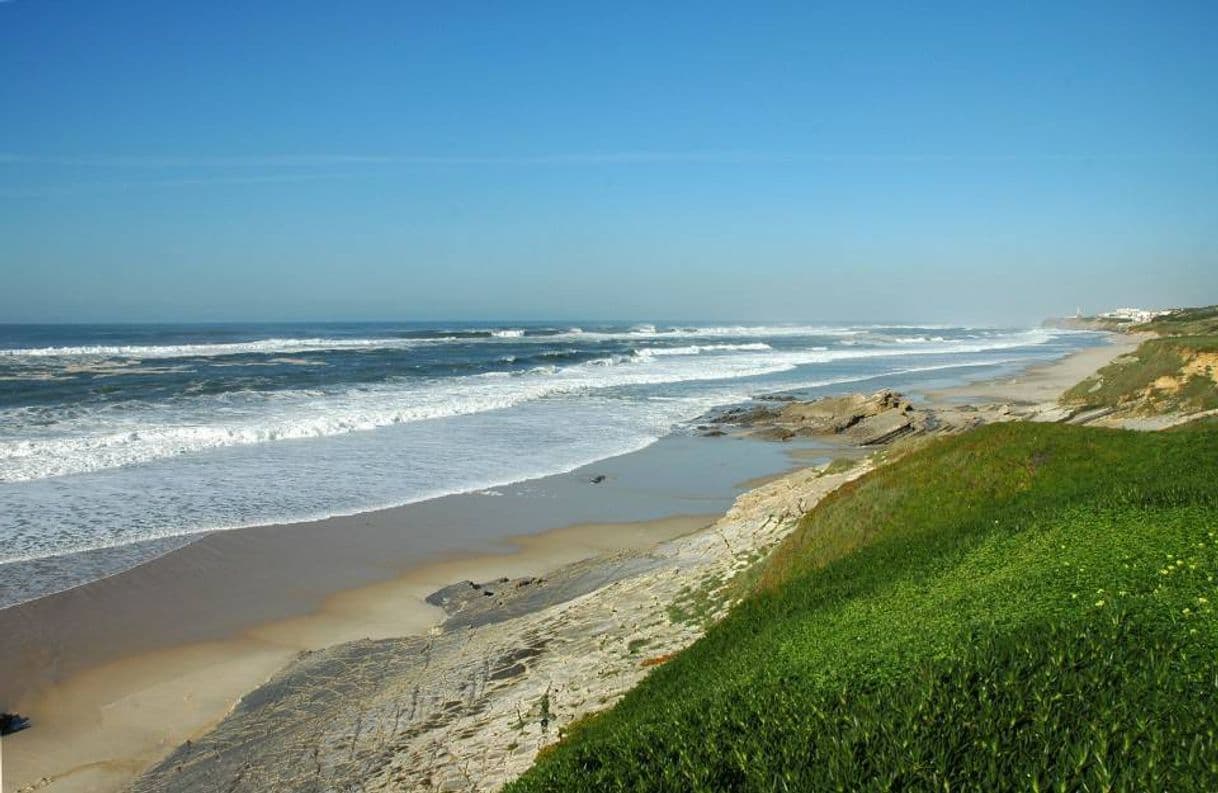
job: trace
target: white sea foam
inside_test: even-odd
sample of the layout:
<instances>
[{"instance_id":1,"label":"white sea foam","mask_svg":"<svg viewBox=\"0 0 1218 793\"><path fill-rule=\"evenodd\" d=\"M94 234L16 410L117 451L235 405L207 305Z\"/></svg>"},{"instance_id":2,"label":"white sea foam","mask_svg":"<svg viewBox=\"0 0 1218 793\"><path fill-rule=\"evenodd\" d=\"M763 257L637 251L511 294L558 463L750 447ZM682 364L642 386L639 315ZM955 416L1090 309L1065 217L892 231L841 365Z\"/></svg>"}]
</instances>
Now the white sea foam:
<instances>
[{"instance_id":1,"label":"white sea foam","mask_svg":"<svg viewBox=\"0 0 1218 793\"><path fill-rule=\"evenodd\" d=\"M489 431L503 423L498 416L474 416L466 425L451 425L428 432L425 423L402 427L415 433L378 442L376 432L359 437L360 446L327 446L328 452L319 456L298 445L293 453L285 446L268 459L247 455L226 458L204 475L211 488L200 490L190 474L182 481L164 478L174 461L158 460L151 476L131 468L100 472L102 487L92 495L60 490L51 482L31 482L34 491L0 489L0 504L6 504L16 521L0 549L0 564L66 553L117 547L131 543L276 522L313 520L410 503L460 492L503 493L497 488L532 478L559 473L608 457L640 449L667 433L674 423L695 417L716 404L739 400L751 393L748 384L724 382L690 395L652 395L637 402L593 395L555 405L530 403L506 423L531 430L525 433ZM969 364L949 363L789 381L787 387L812 388ZM406 436L424 442L443 438L439 459L418 458L416 445L401 443ZM31 530L30 514L61 529L55 532ZM403 474L386 478L381 467L366 465L369 455ZM267 485L267 476L285 476L293 486ZM143 496L135 503L125 494L138 487ZM471 456L466 452L476 441L480 454ZM30 493L31 501L22 501L21 493Z\"/></svg>"},{"instance_id":2,"label":"white sea foam","mask_svg":"<svg viewBox=\"0 0 1218 793\"><path fill-rule=\"evenodd\" d=\"M828 326L818 325L736 325L685 327L658 327L654 324L644 323L633 327L626 331L581 330L575 329L546 337L529 337L541 340L550 340L580 337L586 340L630 340L642 337L695 339L702 338L770 338L819 336L846 337L867 332L865 327Z\"/></svg>"},{"instance_id":3,"label":"white sea foam","mask_svg":"<svg viewBox=\"0 0 1218 793\"><path fill-rule=\"evenodd\" d=\"M785 369L790 363L748 360L728 361L715 367L652 364L629 355L566 367L542 366L520 373L491 373L433 381L419 385L400 382L329 392L308 391L242 392L178 399L172 411L135 405L119 406L56 422L54 435L28 431L23 438L0 440L0 481L21 481L104 469L218 447L323 437L392 425L504 409L524 402L561 394L632 385L741 377ZM16 418L10 409L0 423L11 427Z\"/></svg>"},{"instance_id":4,"label":"white sea foam","mask_svg":"<svg viewBox=\"0 0 1218 793\"><path fill-rule=\"evenodd\" d=\"M633 354L614 355L567 367L539 366L524 372L501 372L425 381L398 381L332 390L239 391L215 395L182 396L168 406L133 402L110 404L100 409L66 411L62 415L32 414L25 408L0 411L0 481L24 481L106 469L215 448L332 436L394 425L505 409L535 400L629 386L738 379L786 371L802 365L857 359L912 355L959 354L1037 344L1052 337L1048 331L1033 331L965 342L935 342L882 349L817 349L776 351L763 344L710 345L669 348L645 348Z\"/></svg>"},{"instance_id":5,"label":"white sea foam","mask_svg":"<svg viewBox=\"0 0 1218 793\"><path fill-rule=\"evenodd\" d=\"M374 337L364 338L271 338L234 342L149 345L95 345L0 349L0 358L14 360L26 359L117 358L140 360L162 358L196 358L260 354L277 354L328 351L356 351L386 349L406 349L454 343L476 343L480 339L475 336L442 335L429 338ZM659 327L645 322L624 331L589 331L576 327L557 333L530 335L526 329L516 328L491 329L481 341L491 343L501 340L544 344L558 340L579 338L588 341L629 340L643 338L768 338L822 336L844 338L867 333L887 326L755 325L735 325L692 327Z\"/></svg>"},{"instance_id":6,"label":"white sea foam","mask_svg":"<svg viewBox=\"0 0 1218 793\"><path fill-rule=\"evenodd\" d=\"M0 349L0 357L17 359L28 358L121 358L142 359L196 357L213 357L250 354L274 354L338 350L406 349L421 346L455 341L456 337L439 337L426 339L382 338L271 338L252 341L198 344L142 345L98 345Z\"/></svg>"},{"instance_id":7,"label":"white sea foam","mask_svg":"<svg viewBox=\"0 0 1218 793\"><path fill-rule=\"evenodd\" d=\"M643 357L652 356L673 356L696 355L706 352L763 351L773 349L770 345L763 342L753 343L692 345L677 347L656 347L638 348L634 351L635 355Z\"/></svg>"}]
</instances>

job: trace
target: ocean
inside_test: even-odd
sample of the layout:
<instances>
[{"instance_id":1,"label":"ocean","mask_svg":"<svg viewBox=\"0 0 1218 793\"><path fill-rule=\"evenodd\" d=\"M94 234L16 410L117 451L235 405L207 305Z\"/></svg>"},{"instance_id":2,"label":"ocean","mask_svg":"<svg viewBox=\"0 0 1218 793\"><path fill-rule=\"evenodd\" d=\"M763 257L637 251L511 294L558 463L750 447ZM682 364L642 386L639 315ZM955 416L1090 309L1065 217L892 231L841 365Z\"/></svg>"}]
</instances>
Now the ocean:
<instances>
[{"instance_id":1,"label":"ocean","mask_svg":"<svg viewBox=\"0 0 1218 793\"><path fill-rule=\"evenodd\" d=\"M1100 342L1097 334L1041 329L852 324L575 323L360 323L157 325L0 325L0 608L122 570L210 531L355 513L554 474L645 447L668 433L686 431L707 410L761 393L793 391L812 395L947 378L991 376Z\"/></svg>"}]
</instances>

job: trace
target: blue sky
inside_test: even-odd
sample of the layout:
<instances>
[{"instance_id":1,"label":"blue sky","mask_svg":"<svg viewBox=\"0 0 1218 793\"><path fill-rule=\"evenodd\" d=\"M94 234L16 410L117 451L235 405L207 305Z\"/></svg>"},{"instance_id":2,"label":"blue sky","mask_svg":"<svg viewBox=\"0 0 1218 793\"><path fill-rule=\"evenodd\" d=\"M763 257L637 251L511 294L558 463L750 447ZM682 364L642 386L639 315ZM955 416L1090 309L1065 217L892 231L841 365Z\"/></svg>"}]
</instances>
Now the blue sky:
<instances>
[{"instance_id":1,"label":"blue sky","mask_svg":"<svg viewBox=\"0 0 1218 793\"><path fill-rule=\"evenodd\" d=\"M0 321L505 318L906 319L1018 322L1084 307L1218 302L1218 3L923 3L603 4L311 2L200 3L7 0L0 11Z\"/></svg>"}]
</instances>

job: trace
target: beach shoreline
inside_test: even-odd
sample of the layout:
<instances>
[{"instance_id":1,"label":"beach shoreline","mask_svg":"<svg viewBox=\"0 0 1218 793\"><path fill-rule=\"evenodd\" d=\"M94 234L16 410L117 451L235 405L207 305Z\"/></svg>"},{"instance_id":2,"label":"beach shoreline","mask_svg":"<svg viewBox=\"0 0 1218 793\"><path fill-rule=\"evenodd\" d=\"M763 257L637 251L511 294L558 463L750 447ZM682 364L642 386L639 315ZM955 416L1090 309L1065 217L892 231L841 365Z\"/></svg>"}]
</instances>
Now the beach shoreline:
<instances>
[{"instance_id":1,"label":"beach shoreline","mask_svg":"<svg viewBox=\"0 0 1218 793\"><path fill-rule=\"evenodd\" d=\"M446 616L425 598L455 581L540 574L585 558L645 549L712 523L757 474L775 475L801 466L789 453L818 454L816 443L788 449L746 442L729 446L693 435L665 438L654 448L559 475L357 515L213 533L126 571L0 611L5 674L0 681L0 705L30 717L34 728L5 738L5 790L118 790L167 751L213 727L242 695L256 688L300 654L349 641L426 633ZM683 469L696 457L709 461L698 472L714 483L701 488L651 469ZM494 533L476 532L477 525L494 523ZM599 514L623 519L593 521Z\"/></svg>"},{"instance_id":2,"label":"beach shoreline","mask_svg":"<svg viewBox=\"0 0 1218 793\"><path fill-rule=\"evenodd\" d=\"M714 521L715 515L686 515L617 525L583 524L513 538L511 553L455 554L384 581L341 591L322 599L318 607L308 613L261 622L218 638L157 645L72 673L63 680L19 701L19 712L33 714L35 728L6 738L6 784L12 789L121 790L135 775L174 747L213 728L240 697L259 686L303 653L347 642L419 634L435 628L445 617L443 610L426 602L427 596L455 581L488 579L504 575L536 576L587 557L644 546L694 531ZM46 767L66 769L53 777L39 771Z\"/></svg>"},{"instance_id":3,"label":"beach shoreline","mask_svg":"<svg viewBox=\"0 0 1218 793\"><path fill-rule=\"evenodd\" d=\"M698 537L727 507L720 508L635 521L574 523L539 534L524 532L466 545L464 553L438 547L425 563L396 568L375 565L357 575L367 579L326 591L321 580L292 590L293 607L284 611L270 598L252 600L239 584L228 591L236 619L201 632L178 612L182 604L168 604L175 619L134 620L145 635L110 635L115 652L102 663L63 671L54 683L16 700L18 709L35 719L35 728L6 739L9 789L116 790L182 742L205 734L227 714L236 700L280 672L303 653L359 640L422 635L437 629L445 612L424 602L426 596L457 581L541 576L582 560L648 553L680 537ZM217 533L124 574L0 612L0 623L21 613L28 622L73 629L71 624L55 614L56 605L76 600L78 625L100 632L114 627L89 624L89 610L78 603L110 589L122 595L113 613L126 614L189 580L209 582L225 562L243 556L264 571L278 569L274 558L251 553L251 545L285 527L266 527L260 530ZM1128 348L1128 340L1116 338L1113 345L1087 349L1054 362L1032 366L1009 382L981 382L926 395L933 400L987 399L1034 402L1055 389L1054 396ZM733 486L745 482L761 491L779 486L794 474L779 475L779 470L809 469L791 456L783 467L730 480ZM336 518L311 524L318 537L333 534ZM577 472L570 476L583 488L578 497L600 492ZM148 625L176 626L181 629L161 632L149 643ZM350 517L349 522L372 521L390 510ZM272 575L259 583L269 591L285 586ZM193 605L215 611L217 602L204 598ZM721 439L699 439L706 443L763 443ZM265 545L267 553L284 548L282 541ZM146 588L130 588L132 578L148 583ZM603 498L623 498L607 488ZM342 569L344 561L334 558L331 568ZM35 656L26 662L36 665L45 661Z\"/></svg>"},{"instance_id":4,"label":"beach shoreline","mask_svg":"<svg viewBox=\"0 0 1218 793\"><path fill-rule=\"evenodd\" d=\"M1118 357L1132 352L1152 334L1133 334L1107 333L1108 344L1080 350L1056 361L1031 365L1013 376L981 380L953 387L923 392L931 402L1002 402L1027 405L1040 405L1055 401L1066 390Z\"/></svg>"}]
</instances>

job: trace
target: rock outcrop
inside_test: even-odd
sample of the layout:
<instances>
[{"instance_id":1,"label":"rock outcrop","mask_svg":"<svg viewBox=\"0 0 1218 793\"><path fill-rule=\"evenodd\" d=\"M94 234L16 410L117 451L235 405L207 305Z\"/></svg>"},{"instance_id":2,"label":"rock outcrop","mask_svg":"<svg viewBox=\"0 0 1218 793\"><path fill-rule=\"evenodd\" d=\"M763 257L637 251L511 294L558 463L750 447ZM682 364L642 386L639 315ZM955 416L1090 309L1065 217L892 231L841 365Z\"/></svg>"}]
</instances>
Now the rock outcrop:
<instances>
[{"instance_id":1,"label":"rock outcrop","mask_svg":"<svg viewBox=\"0 0 1218 793\"><path fill-rule=\"evenodd\" d=\"M903 396L891 390L883 390L870 395L858 394L824 398L811 401L761 400L749 405L727 409L711 417L703 427L703 434L710 435L724 434L723 426L734 427L752 436L775 440L786 440L797 437L840 436L859 446L882 445L908 434L925 431L937 426L931 413L917 408Z\"/></svg>"}]
</instances>

